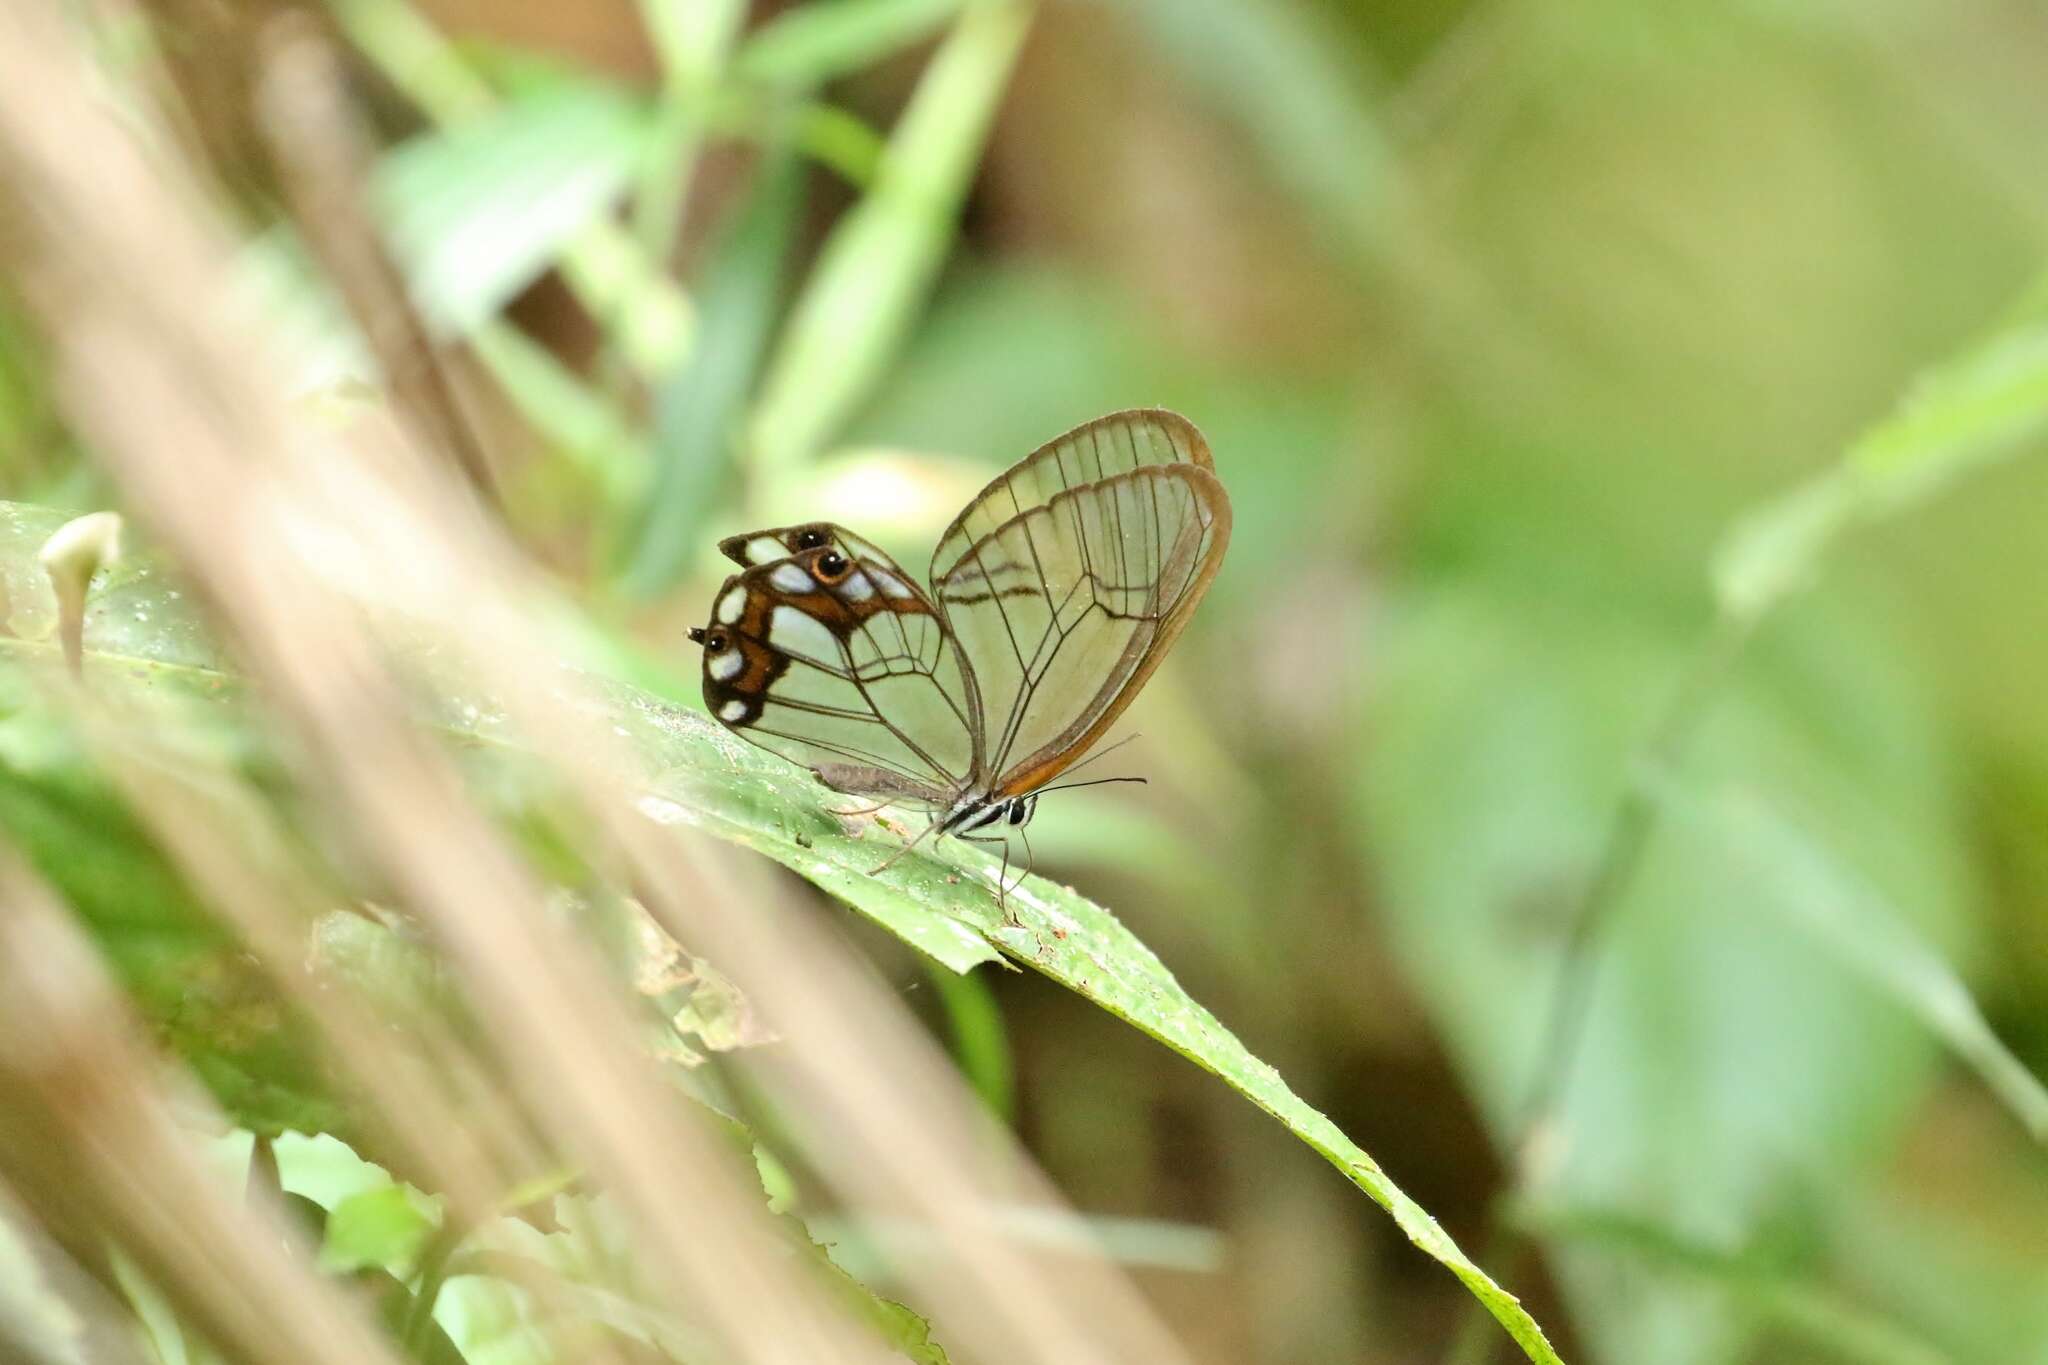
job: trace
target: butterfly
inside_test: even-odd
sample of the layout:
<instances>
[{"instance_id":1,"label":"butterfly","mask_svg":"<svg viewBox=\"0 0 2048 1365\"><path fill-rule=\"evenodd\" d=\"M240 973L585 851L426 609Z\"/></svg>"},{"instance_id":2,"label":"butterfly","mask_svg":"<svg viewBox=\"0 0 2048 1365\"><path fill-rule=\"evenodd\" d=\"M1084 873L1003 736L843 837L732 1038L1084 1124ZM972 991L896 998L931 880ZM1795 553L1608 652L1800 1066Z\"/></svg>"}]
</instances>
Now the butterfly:
<instances>
[{"instance_id":1,"label":"butterfly","mask_svg":"<svg viewBox=\"0 0 2048 1365\"><path fill-rule=\"evenodd\" d=\"M1116 412L1083 424L1032 452L982 489L941 535L924 587L876 545L831 522L804 523L728 537L718 548L742 568L717 590L709 623L688 633L703 649L703 696L710 714L735 734L801 764L832 791L923 809L934 817L926 832L981 841L1031 820L1039 794L1080 761L1130 704L1177 638L1219 569L1230 535L1231 509L1204 438L1188 419L1162 409Z\"/></svg>"}]
</instances>

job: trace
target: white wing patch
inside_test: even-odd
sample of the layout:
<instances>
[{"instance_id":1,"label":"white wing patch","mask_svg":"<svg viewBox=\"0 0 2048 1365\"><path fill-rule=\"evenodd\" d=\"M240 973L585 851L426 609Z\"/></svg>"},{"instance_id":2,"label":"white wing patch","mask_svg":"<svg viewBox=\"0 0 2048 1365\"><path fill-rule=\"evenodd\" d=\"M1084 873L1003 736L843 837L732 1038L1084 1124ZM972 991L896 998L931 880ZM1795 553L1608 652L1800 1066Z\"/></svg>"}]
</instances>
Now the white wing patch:
<instances>
[{"instance_id":1,"label":"white wing patch","mask_svg":"<svg viewBox=\"0 0 2048 1365\"><path fill-rule=\"evenodd\" d=\"M817 591L817 584L803 568L793 562L784 562L776 566L769 576L771 584L784 592L801 595Z\"/></svg>"}]
</instances>

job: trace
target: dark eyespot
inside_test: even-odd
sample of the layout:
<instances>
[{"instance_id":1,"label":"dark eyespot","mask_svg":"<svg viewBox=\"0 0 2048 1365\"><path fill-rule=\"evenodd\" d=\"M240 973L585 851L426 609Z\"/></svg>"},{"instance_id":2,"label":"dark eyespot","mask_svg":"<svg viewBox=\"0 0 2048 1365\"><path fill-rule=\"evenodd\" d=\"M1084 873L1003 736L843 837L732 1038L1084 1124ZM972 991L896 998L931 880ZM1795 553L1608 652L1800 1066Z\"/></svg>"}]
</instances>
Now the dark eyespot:
<instances>
[{"instance_id":1,"label":"dark eyespot","mask_svg":"<svg viewBox=\"0 0 2048 1365\"><path fill-rule=\"evenodd\" d=\"M724 631L714 630L702 633L699 637L703 645L712 652L724 651L728 642L728 638Z\"/></svg>"},{"instance_id":2,"label":"dark eyespot","mask_svg":"<svg viewBox=\"0 0 2048 1365\"><path fill-rule=\"evenodd\" d=\"M800 550L814 549L828 543L828 537L824 531L816 528L811 528L797 532L795 539L796 548Z\"/></svg>"},{"instance_id":3,"label":"dark eyespot","mask_svg":"<svg viewBox=\"0 0 2048 1365\"><path fill-rule=\"evenodd\" d=\"M835 550L820 556L817 561L818 573L828 578L836 578L845 573L849 565L847 559Z\"/></svg>"}]
</instances>

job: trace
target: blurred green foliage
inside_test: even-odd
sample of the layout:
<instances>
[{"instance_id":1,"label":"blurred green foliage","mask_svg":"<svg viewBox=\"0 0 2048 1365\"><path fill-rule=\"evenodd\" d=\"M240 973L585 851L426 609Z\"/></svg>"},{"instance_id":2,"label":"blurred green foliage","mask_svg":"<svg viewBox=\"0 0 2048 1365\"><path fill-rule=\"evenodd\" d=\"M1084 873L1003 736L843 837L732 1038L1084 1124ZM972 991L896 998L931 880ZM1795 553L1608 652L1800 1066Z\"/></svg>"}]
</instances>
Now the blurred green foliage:
<instances>
[{"instance_id":1,"label":"blurred green foliage","mask_svg":"<svg viewBox=\"0 0 2048 1365\"><path fill-rule=\"evenodd\" d=\"M1019 878L999 910L992 886L1010 868L978 850L927 850L882 872L875 865L901 844L842 826L807 775L740 742L710 721L616 684L599 719L628 745L646 771L638 808L657 823L701 829L766 853L866 914L945 972L964 973L1005 956L1047 976L1212 1072L1307 1143L1392 1215L1406 1236L1458 1276L1536 1361L1555 1361L1538 1328L1351 1139L1298 1096L1178 984L1157 958L1100 905L1039 879ZM32 754L0 727L0 823L77 907L133 985L139 1005L233 1115L266 1138L291 1129L354 1136L346 1108L324 1087L308 1037L284 999L197 904L72 736L62 708L37 699L36 664L51 664L47 639L0 648L1 679L19 694L0 710L8 726L44 737L56 752ZM173 590L151 573L127 569L118 612L88 621L84 645L94 687L128 692L144 729L209 735L212 748L241 756L261 748L235 704L211 714L176 707L173 698L242 700L226 674L159 658L147 626L159 625L173 655L191 634ZM363 990L394 1029L424 1010L460 1012L436 982L430 955L372 913L334 910L305 926L308 964L333 983ZM465 705L443 723L465 748L475 785L573 894L580 864L551 823L545 786L487 708ZM702 1060L691 1044L722 1052L754 1041L733 1016L745 1006L714 970L684 954L656 963L635 935L623 948L641 990L668 1018L661 1044L667 1055ZM355 1196L330 1211L321 1258L327 1269L351 1271L375 1265L409 1279L425 1240L426 1208L391 1192ZM24 584L18 600L35 601L24 533L59 516L0 503L0 522L18 532L12 557L0 543L0 577ZM968 987L948 989L959 1039L986 1057L996 1021ZM626 935L616 921L585 914L585 928L617 951ZM697 990L678 1000L675 977L696 977ZM44 812L84 804L91 810L69 819ZM194 760L201 774L227 754ZM226 974L235 989L216 988L213 975Z\"/></svg>"},{"instance_id":2,"label":"blurred green foliage","mask_svg":"<svg viewBox=\"0 0 2048 1365\"><path fill-rule=\"evenodd\" d=\"M1554 1253L1518 1279L1570 1359L1686 1365L1802 1360L2007 1362L2048 1356L2048 1190L2032 1112L2048 1040L2048 658L2040 272L2048 253L2048 36L2028 9L1998 0L1543 5L1124 0L1026 9L1000 0L810 0L757 15L648 0L647 70L587 70L447 34L397 0L334 0L399 129L377 178L383 217L424 313L488 373L533 446L506 466L509 518L592 604L579 656L672 665L713 584L715 536L786 515L851 519L915 564L977 478L1077 420L1137 402L1179 407L1209 434L1239 517L1230 560L1189 636L1134 717L1145 800L1045 811L1041 862L1099 892L1217 1013L1476 1250L1496 1214ZM1216 1284L1150 1275L1203 1359L1275 1363L1438 1358L1459 1305L1446 1288L1407 1274L1384 1230L1153 1050L1096 1032L1080 1006L998 980L1020 1128L1083 1207L1214 1225L1235 1251ZM1587 1030L1538 1182L1505 1175L1574 917L1625 802L1651 813L1645 853L1601 935ZM34 343L0 306L0 492L64 505L89 500L94 475L64 433ZM309 386L364 364L273 224L253 224L305 320ZM983 1086L999 1093L983 1001L946 1008ZM1646 766L1674 698L1705 677L1684 746ZM767 830L801 797L794 780L753 813ZM18 772L48 736L10 730Z\"/></svg>"}]
</instances>

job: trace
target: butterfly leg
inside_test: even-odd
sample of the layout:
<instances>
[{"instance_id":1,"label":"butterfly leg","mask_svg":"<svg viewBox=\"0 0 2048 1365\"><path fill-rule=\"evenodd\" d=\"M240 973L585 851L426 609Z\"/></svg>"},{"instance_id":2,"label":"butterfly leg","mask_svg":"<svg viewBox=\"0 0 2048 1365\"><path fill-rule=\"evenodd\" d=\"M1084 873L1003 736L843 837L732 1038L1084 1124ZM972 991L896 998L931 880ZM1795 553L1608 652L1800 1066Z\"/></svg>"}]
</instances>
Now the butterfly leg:
<instances>
[{"instance_id":1,"label":"butterfly leg","mask_svg":"<svg viewBox=\"0 0 2048 1365\"><path fill-rule=\"evenodd\" d=\"M825 809L834 816L844 818L862 818L877 814L893 805L893 801L883 801L871 804L847 809L827 806Z\"/></svg>"},{"instance_id":2,"label":"butterfly leg","mask_svg":"<svg viewBox=\"0 0 2048 1365\"><path fill-rule=\"evenodd\" d=\"M871 819L885 829L895 833L889 822L880 818L880 813L893 807L894 801L884 801L848 808L829 806L823 808L833 818L843 832L852 837L858 837L866 828Z\"/></svg>"},{"instance_id":3,"label":"butterfly leg","mask_svg":"<svg viewBox=\"0 0 2048 1365\"><path fill-rule=\"evenodd\" d=\"M892 866L937 829L935 822L892 853L883 863L872 869L868 875L878 875Z\"/></svg>"},{"instance_id":4,"label":"butterfly leg","mask_svg":"<svg viewBox=\"0 0 2048 1365\"><path fill-rule=\"evenodd\" d=\"M827 810L844 821L856 821L871 814L880 814L890 806L888 800L880 800L869 806L855 806L849 810L844 806L824 806Z\"/></svg>"},{"instance_id":5,"label":"butterfly leg","mask_svg":"<svg viewBox=\"0 0 2048 1365\"><path fill-rule=\"evenodd\" d=\"M1007 834L990 837L958 832L956 836L964 842L983 845L998 844L1002 849L1002 863L996 882L998 905L1005 927L1022 927L1010 910L1007 898L1009 887L1007 875L1009 864Z\"/></svg>"}]
</instances>

